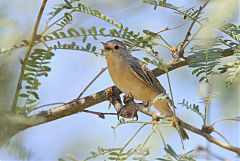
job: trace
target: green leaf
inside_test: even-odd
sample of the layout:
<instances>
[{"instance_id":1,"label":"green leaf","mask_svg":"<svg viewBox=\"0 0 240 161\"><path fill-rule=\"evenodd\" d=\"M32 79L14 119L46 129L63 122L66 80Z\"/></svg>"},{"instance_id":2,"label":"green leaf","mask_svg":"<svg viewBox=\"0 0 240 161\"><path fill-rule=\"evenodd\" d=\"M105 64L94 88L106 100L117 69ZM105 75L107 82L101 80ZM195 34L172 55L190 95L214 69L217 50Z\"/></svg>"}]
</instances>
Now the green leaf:
<instances>
[{"instance_id":1,"label":"green leaf","mask_svg":"<svg viewBox=\"0 0 240 161\"><path fill-rule=\"evenodd\" d=\"M87 38L87 36L86 32L84 28L80 28L80 30L83 35L83 40L82 41L83 43L86 42Z\"/></svg>"},{"instance_id":2,"label":"green leaf","mask_svg":"<svg viewBox=\"0 0 240 161\"><path fill-rule=\"evenodd\" d=\"M205 69L204 67L201 67L197 68L192 71L192 75L196 74L197 73L202 70L206 70Z\"/></svg>"},{"instance_id":3,"label":"green leaf","mask_svg":"<svg viewBox=\"0 0 240 161\"><path fill-rule=\"evenodd\" d=\"M38 100L32 99L28 99L27 102L27 104L32 104L36 102Z\"/></svg>"},{"instance_id":4,"label":"green leaf","mask_svg":"<svg viewBox=\"0 0 240 161\"><path fill-rule=\"evenodd\" d=\"M88 42L85 49L88 51L90 51L91 47L91 44L89 43Z\"/></svg>"},{"instance_id":5,"label":"green leaf","mask_svg":"<svg viewBox=\"0 0 240 161\"><path fill-rule=\"evenodd\" d=\"M44 72L42 71L49 72L51 71L51 68L47 66L41 66L41 70L38 71Z\"/></svg>"},{"instance_id":6,"label":"green leaf","mask_svg":"<svg viewBox=\"0 0 240 161\"><path fill-rule=\"evenodd\" d=\"M58 158L58 161L66 161L66 160L62 158Z\"/></svg>"},{"instance_id":7,"label":"green leaf","mask_svg":"<svg viewBox=\"0 0 240 161\"><path fill-rule=\"evenodd\" d=\"M28 71L33 72L37 72L37 69L35 69L31 67L26 67L25 70Z\"/></svg>"},{"instance_id":8,"label":"green leaf","mask_svg":"<svg viewBox=\"0 0 240 161\"><path fill-rule=\"evenodd\" d=\"M178 155L176 153L168 143L164 149L166 152L176 159L178 159Z\"/></svg>"},{"instance_id":9,"label":"green leaf","mask_svg":"<svg viewBox=\"0 0 240 161\"><path fill-rule=\"evenodd\" d=\"M207 72L204 70L199 71L197 74L196 72L196 77L200 77L198 76L201 75L201 74Z\"/></svg>"},{"instance_id":10,"label":"green leaf","mask_svg":"<svg viewBox=\"0 0 240 161\"><path fill-rule=\"evenodd\" d=\"M73 8L72 4L67 0L64 0L67 5L66 8L69 9Z\"/></svg>"},{"instance_id":11,"label":"green leaf","mask_svg":"<svg viewBox=\"0 0 240 161\"><path fill-rule=\"evenodd\" d=\"M100 34L104 36L105 36L104 30L105 32L106 28L100 28L99 31Z\"/></svg>"},{"instance_id":12,"label":"green leaf","mask_svg":"<svg viewBox=\"0 0 240 161\"><path fill-rule=\"evenodd\" d=\"M240 42L240 26L235 25L231 23L227 23L229 24L226 24L221 27L221 31L222 31L230 36L238 42Z\"/></svg>"},{"instance_id":13,"label":"green leaf","mask_svg":"<svg viewBox=\"0 0 240 161\"><path fill-rule=\"evenodd\" d=\"M47 77L48 75L48 73L46 72L40 72L42 73L38 73L36 76L38 77L43 76Z\"/></svg>"},{"instance_id":14,"label":"green leaf","mask_svg":"<svg viewBox=\"0 0 240 161\"><path fill-rule=\"evenodd\" d=\"M189 109L200 116L203 120L204 119L204 115L200 112L199 107L199 105L194 104L190 104L189 102L184 99L183 100L181 103L177 103L179 104L183 107L186 107L184 108Z\"/></svg>"},{"instance_id":15,"label":"green leaf","mask_svg":"<svg viewBox=\"0 0 240 161\"><path fill-rule=\"evenodd\" d=\"M116 160L118 158L112 157L107 158L110 160Z\"/></svg>"},{"instance_id":16,"label":"green leaf","mask_svg":"<svg viewBox=\"0 0 240 161\"><path fill-rule=\"evenodd\" d=\"M95 26L92 26L91 31L92 29L92 35L95 40L97 40L97 30Z\"/></svg>"},{"instance_id":17,"label":"green leaf","mask_svg":"<svg viewBox=\"0 0 240 161\"><path fill-rule=\"evenodd\" d=\"M158 37L158 33L155 33L148 30L143 30L143 34L144 32L145 34L150 36L153 37Z\"/></svg>"},{"instance_id":18,"label":"green leaf","mask_svg":"<svg viewBox=\"0 0 240 161\"><path fill-rule=\"evenodd\" d=\"M30 91L29 94L30 94L36 98L37 99L39 99L39 97L37 93L38 92L32 91Z\"/></svg>"},{"instance_id":19,"label":"green leaf","mask_svg":"<svg viewBox=\"0 0 240 161\"><path fill-rule=\"evenodd\" d=\"M30 81L32 81L36 78L32 77L24 77L23 80Z\"/></svg>"},{"instance_id":20,"label":"green leaf","mask_svg":"<svg viewBox=\"0 0 240 161\"><path fill-rule=\"evenodd\" d=\"M29 67L38 68L39 67L39 63L38 62L29 60L28 62L27 60L27 64Z\"/></svg>"},{"instance_id":21,"label":"green leaf","mask_svg":"<svg viewBox=\"0 0 240 161\"><path fill-rule=\"evenodd\" d=\"M117 152L110 152L109 155L119 156L118 155L120 154Z\"/></svg>"},{"instance_id":22,"label":"green leaf","mask_svg":"<svg viewBox=\"0 0 240 161\"><path fill-rule=\"evenodd\" d=\"M172 161L172 160L161 158L157 158L154 160L166 161Z\"/></svg>"},{"instance_id":23,"label":"green leaf","mask_svg":"<svg viewBox=\"0 0 240 161\"><path fill-rule=\"evenodd\" d=\"M173 12L181 15L182 15L184 19L194 20L195 19L195 15L196 15L198 11L199 13L199 9L196 8L196 10L194 7L186 8L174 6L173 4L165 2L167 1L165 0L143 0L143 3L146 3L154 6L154 10L158 9L156 8L158 7L162 7L175 11ZM200 21L200 15L197 19L197 21Z\"/></svg>"},{"instance_id":24,"label":"green leaf","mask_svg":"<svg viewBox=\"0 0 240 161\"><path fill-rule=\"evenodd\" d=\"M19 97L28 97L28 94L22 93L23 94L19 94Z\"/></svg>"},{"instance_id":25,"label":"green leaf","mask_svg":"<svg viewBox=\"0 0 240 161\"><path fill-rule=\"evenodd\" d=\"M97 48L96 46L93 46L91 50L93 52L95 52Z\"/></svg>"},{"instance_id":26,"label":"green leaf","mask_svg":"<svg viewBox=\"0 0 240 161\"><path fill-rule=\"evenodd\" d=\"M119 119L119 123L122 124L124 124L126 122L124 118L120 118L122 119Z\"/></svg>"},{"instance_id":27,"label":"green leaf","mask_svg":"<svg viewBox=\"0 0 240 161\"><path fill-rule=\"evenodd\" d=\"M64 16L68 22L71 21L72 21L72 15L70 13L66 12L64 15Z\"/></svg>"},{"instance_id":28,"label":"green leaf","mask_svg":"<svg viewBox=\"0 0 240 161\"><path fill-rule=\"evenodd\" d=\"M201 82L206 79L208 78L205 77L201 77L199 80L199 82Z\"/></svg>"}]
</instances>

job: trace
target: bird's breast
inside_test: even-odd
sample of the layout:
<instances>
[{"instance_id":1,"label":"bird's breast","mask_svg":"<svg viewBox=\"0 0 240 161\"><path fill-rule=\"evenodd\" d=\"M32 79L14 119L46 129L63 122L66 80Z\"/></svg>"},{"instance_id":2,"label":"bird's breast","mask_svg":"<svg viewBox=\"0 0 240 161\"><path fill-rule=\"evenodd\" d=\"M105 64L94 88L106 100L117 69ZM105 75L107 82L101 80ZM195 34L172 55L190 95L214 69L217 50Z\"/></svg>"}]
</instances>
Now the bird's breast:
<instances>
[{"instance_id":1,"label":"bird's breast","mask_svg":"<svg viewBox=\"0 0 240 161\"><path fill-rule=\"evenodd\" d=\"M158 94L151 88L134 74L127 62L122 58L117 58L117 59L114 57L108 58L106 56L107 60L108 70L113 81L118 88L126 94L129 93L131 93L135 99L141 100L146 102L151 100Z\"/></svg>"}]
</instances>

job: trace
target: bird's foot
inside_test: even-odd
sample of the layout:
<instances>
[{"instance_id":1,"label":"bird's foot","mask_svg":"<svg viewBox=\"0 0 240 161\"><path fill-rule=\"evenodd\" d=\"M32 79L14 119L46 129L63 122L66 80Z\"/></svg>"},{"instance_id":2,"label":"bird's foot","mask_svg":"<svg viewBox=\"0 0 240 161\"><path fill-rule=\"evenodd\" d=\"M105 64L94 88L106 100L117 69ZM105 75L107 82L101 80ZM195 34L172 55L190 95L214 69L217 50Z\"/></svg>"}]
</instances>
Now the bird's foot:
<instances>
[{"instance_id":1,"label":"bird's foot","mask_svg":"<svg viewBox=\"0 0 240 161\"><path fill-rule=\"evenodd\" d=\"M133 101L134 99L133 95L131 93L127 93L127 94L123 96L123 100L124 104L128 103L129 101Z\"/></svg>"},{"instance_id":2,"label":"bird's foot","mask_svg":"<svg viewBox=\"0 0 240 161\"><path fill-rule=\"evenodd\" d=\"M151 105L151 101L146 101L148 102L143 102L143 105L148 108L150 108L152 104Z\"/></svg>"},{"instance_id":3,"label":"bird's foot","mask_svg":"<svg viewBox=\"0 0 240 161\"><path fill-rule=\"evenodd\" d=\"M214 131L214 127L213 126L209 126L203 125L202 127L202 131L208 134L210 134Z\"/></svg>"},{"instance_id":4,"label":"bird's foot","mask_svg":"<svg viewBox=\"0 0 240 161\"><path fill-rule=\"evenodd\" d=\"M137 111L133 111L128 109L129 108L123 108L125 109L121 109L117 114L118 114L118 121L121 115L123 118L129 118L133 119L136 118L136 122L138 120L138 116Z\"/></svg>"},{"instance_id":5,"label":"bird's foot","mask_svg":"<svg viewBox=\"0 0 240 161\"><path fill-rule=\"evenodd\" d=\"M166 118L168 119L166 120L171 122L171 126L173 127L177 127L178 123L179 125L179 119L175 116L171 116L173 117Z\"/></svg>"},{"instance_id":6,"label":"bird's foot","mask_svg":"<svg viewBox=\"0 0 240 161\"><path fill-rule=\"evenodd\" d=\"M153 112L152 116L152 120L155 121L160 121L162 119L166 119L167 117L167 116L159 112Z\"/></svg>"},{"instance_id":7,"label":"bird's foot","mask_svg":"<svg viewBox=\"0 0 240 161\"><path fill-rule=\"evenodd\" d=\"M106 89L105 92L105 97L109 100L113 95L113 89L114 88L110 87Z\"/></svg>"},{"instance_id":8,"label":"bird's foot","mask_svg":"<svg viewBox=\"0 0 240 161\"><path fill-rule=\"evenodd\" d=\"M138 119L137 110L135 108L134 109L132 105L136 103L135 102L132 94L131 93L127 93L123 98L123 101L125 105L124 106L123 112L124 111L126 116L129 118L136 118L137 121Z\"/></svg>"}]
</instances>

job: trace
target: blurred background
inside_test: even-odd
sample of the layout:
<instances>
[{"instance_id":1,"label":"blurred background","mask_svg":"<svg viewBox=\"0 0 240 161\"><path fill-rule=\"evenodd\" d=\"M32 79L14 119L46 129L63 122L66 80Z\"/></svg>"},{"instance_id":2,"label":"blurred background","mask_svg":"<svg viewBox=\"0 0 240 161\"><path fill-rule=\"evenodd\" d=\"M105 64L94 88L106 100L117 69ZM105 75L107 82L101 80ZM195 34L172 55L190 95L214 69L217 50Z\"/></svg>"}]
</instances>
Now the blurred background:
<instances>
[{"instance_id":1,"label":"blurred background","mask_svg":"<svg viewBox=\"0 0 240 161\"><path fill-rule=\"evenodd\" d=\"M129 124L121 126L116 130L116 138L111 126L116 125L118 121L116 116L108 116L103 120L94 115L83 113L80 113L28 129L15 135L5 146L0 149L0 160L55 160L68 154L72 155L79 159L83 159L90 155L90 151L95 151L98 145L106 148L115 147L122 147L130 138L139 127L139 124ZM47 78L42 78L39 93L40 98L39 105L57 102L67 102L77 97L84 88L101 69L106 66L104 57L97 57L90 53L75 51L57 50L51 62L51 66L52 70ZM153 6L145 4L141 0L121 1L114 0L91 1L81 1L81 2L101 12L137 32L141 32L145 29L156 32L161 30L166 27L172 28L181 25L181 27L170 31L164 32L162 36L172 45L176 45L183 39L191 21L184 20L180 15L173 13L173 11L162 8L153 9ZM6 1L0 0L0 47L2 50L11 47L24 39L30 39L31 35L38 11L41 5L41 1L23 0L14 1L10 0ZM2 111L10 109L20 70L20 59L24 57L27 48L24 48L10 52L10 54L0 55L0 110ZM209 123L224 117L234 117L239 116L239 85L233 85L226 89L225 84L226 75L210 77L218 94L210 105L210 112ZM201 97L207 87L204 83L199 83L197 78L191 74L192 69L186 67L182 67L170 73L170 77L175 103L180 103L185 98L191 103L199 104L202 111L204 106L202 103ZM208 146L216 153L226 159L237 160L236 155L231 152L208 143L205 139L195 134L188 132L190 139L184 143L186 151L196 148L198 146ZM240 128L239 123L233 122L223 122L216 125L216 130L223 134L234 145L240 147ZM94 17L85 14L75 13L73 19L73 23L68 27L77 27L89 28L93 25L101 27L110 28L110 25ZM174 129L162 124L161 128L166 142L172 146L178 153L184 153L181 147L181 142L177 133ZM150 154L147 158L151 160L165 155L162 142L159 134L154 134L149 141L147 145L150 149ZM94 93L113 85L108 72L104 72L87 91L84 96ZM181 119L201 128L201 118L194 113L178 105L177 113ZM63 3L65 1L57 0L55 1L48 1L39 27L39 31L43 31L48 14L56 4ZM146 126L131 143L128 148L143 143L147 136L152 130L152 126ZM181 1L169 1L176 5L185 7L196 6L204 2L202 1L183 0ZM92 107L88 110L107 112L115 112L113 108L108 109L108 102L103 102ZM238 10L234 8L229 11L230 15L226 17L228 22L239 24L239 19ZM160 54L166 64L172 59L170 54L165 48L159 48ZM224 11L214 10L214 6L210 4L207 8L206 14L213 15ZM158 78L169 93L166 74ZM89 41L101 48L101 41L107 41L112 38L105 37L95 41ZM148 121L152 119L139 113L139 121ZM134 52L134 56L141 58L147 53L139 52ZM75 41L81 43L80 37L75 39ZM45 107L43 110L54 107ZM203 158L198 160L207 160ZM217 138L221 139L217 134Z\"/></svg>"}]
</instances>

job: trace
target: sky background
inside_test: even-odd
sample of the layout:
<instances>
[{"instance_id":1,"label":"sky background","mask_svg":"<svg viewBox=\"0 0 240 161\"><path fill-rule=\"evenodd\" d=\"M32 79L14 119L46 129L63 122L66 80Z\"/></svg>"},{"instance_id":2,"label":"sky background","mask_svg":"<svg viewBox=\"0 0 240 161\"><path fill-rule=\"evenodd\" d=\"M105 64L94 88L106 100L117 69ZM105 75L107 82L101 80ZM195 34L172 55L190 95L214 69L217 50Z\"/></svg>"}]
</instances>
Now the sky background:
<instances>
[{"instance_id":1,"label":"sky background","mask_svg":"<svg viewBox=\"0 0 240 161\"><path fill-rule=\"evenodd\" d=\"M121 126L116 130L116 139L111 126L117 125L118 121L116 116L106 116L105 120L99 119L97 116L85 113L80 113L51 122L31 128L19 133L11 139L10 143L0 149L0 160L56 160L60 157L65 157L66 154L71 154L80 160L90 155L89 151L96 151L98 145L106 148L115 147L122 147L130 138L140 126L137 124L129 124ZM51 61L51 65L52 70L47 78L41 79L42 85L40 86L39 93L40 98L39 105L57 102L67 102L77 97L82 90L102 68L106 66L104 57L97 57L90 53L75 51L58 50ZM121 1L104 0L100 1L80 1L121 23L137 32L142 32L143 28L152 31L158 31L166 27L172 27L184 25L180 28L163 33L163 37L172 45L175 45L183 39L190 22L184 20L181 16L174 13L170 10L159 8L153 11L153 6L142 3L142 1ZM6 1L0 0L0 48L8 48L19 42L23 39L29 39L31 34L36 17L42 1L22 0L16 1L12 0ZM225 76L216 76L211 79L219 96L215 98L210 107L210 122L223 117L232 117L239 116L239 86L234 85L226 89L224 85ZM170 73L170 78L175 102L178 103L185 99L192 103L199 104L202 111L203 105L199 93L204 88L204 84L199 84L198 79L190 73L193 70L186 67L182 67ZM20 67L19 59L23 57L26 49L21 49L12 52L12 54L0 56L0 62L1 72L0 81L5 82L6 91L1 93L1 103L6 107L10 106ZM217 124L215 129L226 136L230 143L236 146L240 146L239 132L239 123L231 122ZM68 27L78 27L89 28L93 25L99 27L112 28L110 25L94 17L84 14L78 13L74 15L73 23ZM177 152L183 153L179 137L175 129L165 125L161 125L161 130L167 143L171 145ZM150 147L151 153L147 158L151 160L164 155L163 145L159 134L154 134L146 145ZM86 92L84 96L92 94L113 85L108 72L104 72ZM200 128L202 119L194 113L178 105L177 114L185 121ZM190 139L184 143L186 151L190 150L198 146L206 146L207 142L201 137L188 131ZM144 142L149 133L151 133L152 127L147 125L139 134L129 146L128 148L133 147ZM223 157L227 159L237 160L235 154L210 143L211 150ZM52 7L62 1L48 1L39 29L40 32L44 27L47 16ZM108 109L108 102L104 102L89 108L89 110L105 112L114 112L114 108ZM185 0L180 1L169 1L178 6L182 6L187 7L199 4L199 1ZM166 63L170 61L171 57L169 52L163 48L156 48L160 51L160 55ZM101 41L107 41L113 38L105 37L107 38L101 38L97 41L89 40L101 49ZM158 78L169 93L166 74ZM234 14L229 21L239 25L239 20L236 13ZM139 113L139 120L144 121L148 121L152 119ZM136 52L132 55L142 58L147 53L140 52ZM81 38L71 39L81 44ZM208 13L211 14L211 7L208 7ZM220 139L218 135L213 135ZM45 110L52 107L48 107L43 110Z\"/></svg>"}]
</instances>

